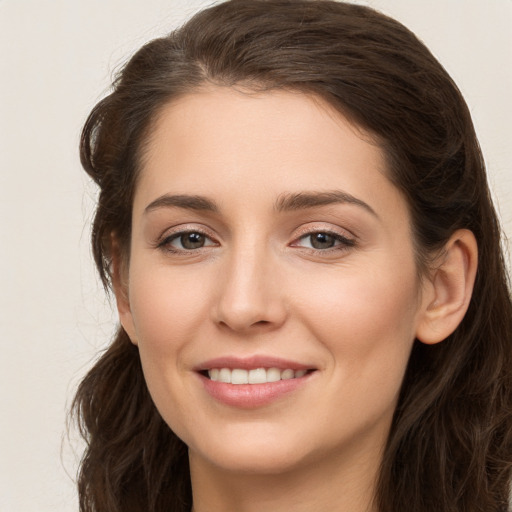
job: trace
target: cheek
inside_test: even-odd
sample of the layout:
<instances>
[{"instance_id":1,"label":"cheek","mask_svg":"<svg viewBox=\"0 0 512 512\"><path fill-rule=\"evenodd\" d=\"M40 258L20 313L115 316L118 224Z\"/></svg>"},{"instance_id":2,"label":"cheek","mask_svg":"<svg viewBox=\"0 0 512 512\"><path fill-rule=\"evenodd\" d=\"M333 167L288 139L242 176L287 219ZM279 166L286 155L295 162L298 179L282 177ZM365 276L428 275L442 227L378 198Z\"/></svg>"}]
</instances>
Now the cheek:
<instances>
[{"instance_id":1,"label":"cheek","mask_svg":"<svg viewBox=\"0 0 512 512\"><path fill-rule=\"evenodd\" d=\"M400 271L400 276L395 272L375 272L367 271L339 272L336 279L332 279L328 292L311 283L310 292L303 303L303 311L307 312L309 327L328 349L335 367L341 367L344 378L360 379L361 384L372 384L378 388L380 382L385 388L392 389L400 385L415 335L418 300L416 273L413 265L397 266Z\"/></svg>"},{"instance_id":2,"label":"cheek","mask_svg":"<svg viewBox=\"0 0 512 512\"><path fill-rule=\"evenodd\" d=\"M168 353L173 355L197 332L198 322L208 314L207 299L201 277L197 276L193 279L180 273L172 272L167 267L153 268L151 272L145 272L142 264L142 270L138 272L137 266L133 265L134 270L130 277L130 306L138 342L142 349L152 350L157 358Z\"/></svg>"},{"instance_id":3,"label":"cheek","mask_svg":"<svg viewBox=\"0 0 512 512\"><path fill-rule=\"evenodd\" d=\"M185 355L194 338L197 338L198 326L209 310L206 304L204 287L200 286L200 280L180 277L179 273L171 272L168 267L152 267L151 272L144 271L149 267L132 263L130 287L130 303L143 371L150 394L157 408L176 433L186 432L186 418L190 417L190 411L187 404L194 402L194 397L186 383L187 370L184 364Z\"/></svg>"}]
</instances>

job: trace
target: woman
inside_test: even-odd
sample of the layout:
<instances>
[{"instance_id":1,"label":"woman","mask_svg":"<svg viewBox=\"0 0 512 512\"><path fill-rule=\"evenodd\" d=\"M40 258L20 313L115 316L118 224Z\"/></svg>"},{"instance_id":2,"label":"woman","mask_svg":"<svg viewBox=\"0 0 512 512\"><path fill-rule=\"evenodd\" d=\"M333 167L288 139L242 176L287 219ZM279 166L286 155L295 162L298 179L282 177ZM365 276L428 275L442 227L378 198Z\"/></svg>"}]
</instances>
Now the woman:
<instances>
[{"instance_id":1,"label":"woman","mask_svg":"<svg viewBox=\"0 0 512 512\"><path fill-rule=\"evenodd\" d=\"M500 244L500 230L487 188L484 166L467 106L446 72L413 34L397 22L366 7L329 1L235 0L202 11L175 33L144 45L119 74L112 93L94 108L84 128L81 147L82 165L101 188L92 237L95 259L104 283L115 291L121 326L114 341L80 385L74 407L88 445L79 476L81 511L258 511L262 510L439 511L507 511L512 459L511 415L512 411L512 308Z\"/></svg>"}]
</instances>

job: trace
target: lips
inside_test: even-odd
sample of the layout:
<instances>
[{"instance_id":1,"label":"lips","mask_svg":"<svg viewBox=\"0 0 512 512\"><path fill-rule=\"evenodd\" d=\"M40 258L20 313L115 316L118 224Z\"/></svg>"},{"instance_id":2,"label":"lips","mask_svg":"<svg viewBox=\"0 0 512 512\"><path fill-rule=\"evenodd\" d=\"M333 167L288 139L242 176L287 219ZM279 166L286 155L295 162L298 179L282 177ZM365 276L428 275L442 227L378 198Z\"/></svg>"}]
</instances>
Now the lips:
<instances>
[{"instance_id":1,"label":"lips","mask_svg":"<svg viewBox=\"0 0 512 512\"><path fill-rule=\"evenodd\" d=\"M317 368L296 362L281 359L258 356L243 359L230 357L220 358L204 362L196 370L202 381L205 389L215 400L230 406L247 409L266 405L294 391L299 390L310 378Z\"/></svg>"}]
</instances>

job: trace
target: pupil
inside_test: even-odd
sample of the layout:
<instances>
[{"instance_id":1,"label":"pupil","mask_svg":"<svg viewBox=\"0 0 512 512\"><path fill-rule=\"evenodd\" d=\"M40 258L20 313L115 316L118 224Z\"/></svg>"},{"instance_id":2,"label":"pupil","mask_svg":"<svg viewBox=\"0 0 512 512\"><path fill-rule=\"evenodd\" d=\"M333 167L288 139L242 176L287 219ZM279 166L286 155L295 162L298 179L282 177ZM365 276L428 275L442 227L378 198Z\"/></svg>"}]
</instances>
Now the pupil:
<instances>
[{"instance_id":1,"label":"pupil","mask_svg":"<svg viewBox=\"0 0 512 512\"><path fill-rule=\"evenodd\" d=\"M188 233L181 236L181 240L182 246L186 249L194 249L198 248L203 247L205 240L203 235L199 233Z\"/></svg>"},{"instance_id":2,"label":"pupil","mask_svg":"<svg viewBox=\"0 0 512 512\"><path fill-rule=\"evenodd\" d=\"M326 233L317 233L311 236L311 245L316 249L325 249L333 247L334 243L334 237Z\"/></svg>"}]
</instances>

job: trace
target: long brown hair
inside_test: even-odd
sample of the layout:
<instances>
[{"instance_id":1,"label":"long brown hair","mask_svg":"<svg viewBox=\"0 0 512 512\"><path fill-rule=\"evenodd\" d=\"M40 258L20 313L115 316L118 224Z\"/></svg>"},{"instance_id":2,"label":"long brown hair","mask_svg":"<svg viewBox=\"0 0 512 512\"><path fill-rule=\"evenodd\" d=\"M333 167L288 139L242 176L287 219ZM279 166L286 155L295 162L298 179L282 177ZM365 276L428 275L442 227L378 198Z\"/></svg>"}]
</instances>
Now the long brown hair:
<instances>
[{"instance_id":1,"label":"long brown hair","mask_svg":"<svg viewBox=\"0 0 512 512\"><path fill-rule=\"evenodd\" d=\"M455 332L439 345L414 344L381 467L376 502L380 512L412 511L416 512L507 511L512 462L512 305L500 243L501 232L488 190L484 165L468 108L453 81L424 45L401 24L367 7L326 0L232 0L202 11L171 35L151 41L138 51L118 74L111 93L93 109L82 132L81 163L100 189L92 236L93 253L104 285L111 285L112 232L129 259L132 201L145 142L162 105L209 82L223 86L241 85L257 90L285 89L316 94L375 137L387 158L389 177L406 197L411 214L419 272L428 270L428 256L443 245L457 228L472 230L479 245L479 266L469 311ZM145 385L137 350L121 327L113 342L79 386L73 408L87 446L78 477L81 512L190 511L191 495L186 446L175 436L156 411Z\"/></svg>"}]
</instances>

